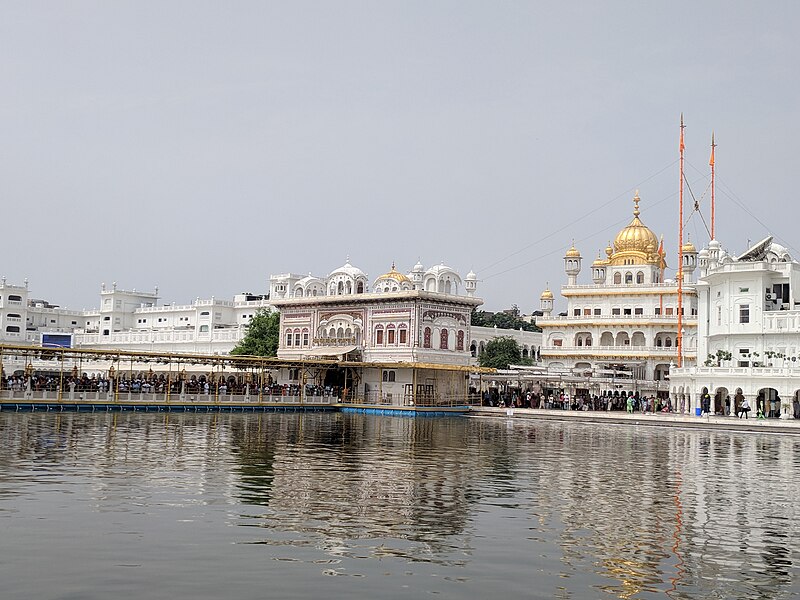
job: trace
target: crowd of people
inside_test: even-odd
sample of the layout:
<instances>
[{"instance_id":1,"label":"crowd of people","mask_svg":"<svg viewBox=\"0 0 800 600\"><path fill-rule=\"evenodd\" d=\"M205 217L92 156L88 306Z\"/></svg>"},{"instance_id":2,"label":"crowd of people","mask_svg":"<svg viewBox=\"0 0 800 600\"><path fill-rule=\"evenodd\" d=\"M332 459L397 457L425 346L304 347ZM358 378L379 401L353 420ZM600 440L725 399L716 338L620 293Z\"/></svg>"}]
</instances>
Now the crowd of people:
<instances>
[{"instance_id":1,"label":"crowd of people","mask_svg":"<svg viewBox=\"0 0 800 600\"><path fill-rule=\"evenodd\" d=\"M277 384L270 376L261 383L249 381L245 375L216 376L176 374L171 377L162 373L121 373L112 377L105 373L80 374L69 372L63 373L34 373L30 375L16 374L3 377L1 381L2 389L17 392L57 392L61 386L62 393L90 393L115 391L120 394L169 394L236 395L292 396L300 396L303 388L298 384ZM341 391L339 387L308 384L305 387L305 396L338 397Z\"/></svg>"},{"instance_id":2,"label":"crowd of people","mask_svg":"<svg viewBox=\"0 0 800 600\"><path fill-rule=\"evenodd\" d=\"M513 390L502 391L492 388L484 392L482 402L483 406L498 406L523 408L583 411L604 411L615 410L631 412L673 412L674 408L670 399L651 396L628 395L610 392L599 395L589 394L573 396L563 391L540 392L530 391Z\"/></svg>"}]
</instances>

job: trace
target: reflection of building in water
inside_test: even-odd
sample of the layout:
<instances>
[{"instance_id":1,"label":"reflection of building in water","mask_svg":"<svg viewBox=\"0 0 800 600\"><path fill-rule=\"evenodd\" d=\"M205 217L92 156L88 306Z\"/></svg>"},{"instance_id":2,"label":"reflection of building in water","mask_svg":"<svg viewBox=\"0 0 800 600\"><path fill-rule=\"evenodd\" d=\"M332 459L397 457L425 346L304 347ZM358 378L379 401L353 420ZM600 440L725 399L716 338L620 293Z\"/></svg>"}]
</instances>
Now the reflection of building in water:
<instances>
[{"instance_id":1,"label":"reflection of building in water","mask_svg":"<svg viewBox=\"0 0 800 600\"><path fill-rule=\"evenodd\" d=\"M273 514L282 529L308 531L307 520L314 520L313 530L324 538L336 540L382 537L402 537L423 543L434 551L443 538L462 532L469 511L465 495L471 464L468 455L454 456L448 452L442 461L431 461L438 447L453 448L463 444L465 422L455 419L377 419L362 415L316 415L300 414L277 419L273 416L259 415L237 422L233 429L233 441L242 463L241 498L247 502L271 507L286 513L286 519ZM415 461L417 454L425 459Z\"/></svg>"},{"instance_id":2,"label":"reflection of building in water","mask_svg":"<svg viewBox=\"0 0 800 600\"><path fill-rule=\"evenodd\" d=\"M608 581L597 586L616 597L633 598L644 592L662 593L667 583L682 593L698 598L711 577L721 597L733 597L741 580L762 580L763 589L781 590L792 584L790 558L800 526L795 518L797 490L786 484L797 480L792 459L800 447L792 438L734 434L725 432L663 431L647 428L517 424L509 431L493 422L483 422L481 439L494 436L493 447L510 446L518 451L512 474L516 480L526 480L533 496L531 510L540 530L559 537L566 573L602 572Z\"/></svg>"}]
</instances>

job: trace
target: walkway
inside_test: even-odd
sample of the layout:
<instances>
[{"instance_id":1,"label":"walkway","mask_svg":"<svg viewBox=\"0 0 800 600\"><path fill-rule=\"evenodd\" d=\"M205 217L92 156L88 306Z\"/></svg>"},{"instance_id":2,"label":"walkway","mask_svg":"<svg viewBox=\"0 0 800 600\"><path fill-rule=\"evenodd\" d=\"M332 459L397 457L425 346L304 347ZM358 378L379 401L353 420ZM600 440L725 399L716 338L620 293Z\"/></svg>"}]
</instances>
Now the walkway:
<instances>
[{"instance_id":1,"label":"walkway","mask_svg":"<svg viewBox=\"0 0 800 600\"><path fill-rule=\"evenodd\" d=\"M567 421L589 423L629 424L636 425L724 430L747 432L778 433L787 433L800 435L800 420L790 419L757 419L752 416L748 419L715 415L699 417L672 413L629 413L621 411L583 411L536 409L473 406L469 416L537 420L542 421Z\"/></svg>"}]
</instances>

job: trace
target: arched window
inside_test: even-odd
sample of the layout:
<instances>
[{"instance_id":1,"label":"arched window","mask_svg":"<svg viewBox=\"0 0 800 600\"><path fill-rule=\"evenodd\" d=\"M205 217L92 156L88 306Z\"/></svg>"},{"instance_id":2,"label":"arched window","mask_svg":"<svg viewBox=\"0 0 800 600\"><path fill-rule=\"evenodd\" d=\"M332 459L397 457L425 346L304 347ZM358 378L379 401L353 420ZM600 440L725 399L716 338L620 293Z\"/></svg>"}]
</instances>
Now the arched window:
<instances>
[{"instance_id":1,"label":"arched window","mask_svg":"<svg viewBox=\"0 0 800 600\"><path fill-rule=\"evenodd\" d=\"M470 347L470 353L472 357L476 357L477 355L477 346L475 342L473 341Z\"/></svg>"},{"instance_id":2,"label":"arched window","mask_svg":"<svg viewBox=\"0 0 800 600\"><path fill-rule=\"evenodd\" d=\"M18 333L21 331L20 330L19 326L14 326L10 325L6 327L6 332L11 333Z\"/></svg>"},{"instance_id":3,"label":"arched window","mask_svg":"<svg viewBox=\"0 0 800 600\"><path fill-rule=\"evenodd\" d=\"M449 331L446 329L442 329L440 335L440 349L448 349L449 335Z\"/></svg>"},{"instance_id":4,"label":"arched window","mask_svg":"<svg viewBox=\"0 0 800 600\"><path fill-rule=\"evenodd\" d=\"M445 284L445 293L450 294L452 290L452 286L450 281L448 280Z\"/></svg>"},{"instance_id":5,"label":"arched window","mask_svg":"<svg viewBox=\"0 0 800 600\"><path fill-rule=\"evenodd\" d=\"M633 281L633 276L631 272L626 272L625 275L625 283L628 284L632 283Z\"/></svg>"},{"instance_id":6,"label":"arched window","mask_svg":"<svg viewBox=\"0 0 800 600\"><path fill-rule=\"evenodd\" d=\"M302 330L303 342L303 346L307 347L308 345L309 347L309 331L306 327Z\"/></svg>"},{"instance_id":7,"label":"arched window","mask_svg":"<svg viewBox=\"0 0 800 600\"><path fill-rule=\"evenodd\" d=\"M287 329L285 334L286 338L286 342L285 342L287 347L291 347L292 345L292 331Z\"/></svg>"},{"instance_id":8,"label":"arched window","mask_svg":"<svg viewBox=\"0 0 800 600\"><path fill-rule=\"evenodd\" d=\"M359 294L363 294L364 292L364 285L362 281L359 281L357 284L356 293Z\"/></svg>"},{"instance_id":9,"label":"arched window","mask_svg":"<svg viewBox=\"0 0 800 600\"><path fill-rule=\"evenodd\" d=\"M338 295L342 295L344 291L344 285L342 281L339 281L338 284L337 289L337 293Z\"/></svg>"},{"instance_id":10,"label":"arched window","mask_svg":"<svg viewBox=\"0 0 800 600\"><path fill-rule=\"evenodd\" d=\"M456 350L459 351L463 351L464 349L464 332L463 330L459 330L457 334L456 341Z\"/></svg>"},{"instance_id":11,"label":"arched window","mask_svg":"<svg viewBox=\"0 0 800 600\"><path fill-rule=\"evenodd\" d=\"M667 337L665 340L665 345L666 347L670 347L672 346L672 342L671 338Z\"/></svg>"},{"instance_id":12,"label":"arched window","mask_svg":"<svg viewBox=\"0 0 800 600\"><path fill-rule=\"evenodd\" d=\"M639 284L643 284L644 282L644 273L640 271L636 273L636 283Z\"/></svg>"},{"instance_id":13,"label":"arched window","mask_svg":"<svg viewBox=\"0 0 800 600\"><path fill-rule=\"evenodd\" d=\"M620 284L621 282L621 274L618 272L617 271L614 275L614 280L613 278L614 284Z\"/></svg>"},{"instance_id":14,"label":"arched window","mask_svg":"<svg viewBox=\"0 0 800 600\"><path fill-rule=\"evenodd\" d=\"M348 295L352 293L352 284L349 280L346 284L346 292Z\"/></svg>"},{"instance_id":15,"label":"arched window","mask_svg":"<svg viewBox=\"0 0 800 600\"><path fill-rule=\"evenodd\" d=\"M387 328L387 344L392 345L396 344L396 333L394 325L389 325Z\"/></svg>"},{"instance_id":16,"label":"arched window","mask_svg":"<svg viewBox=\"0 0 800 600\"><path fill-rule=\"evenodd\" d=\"M299 329L295 329L294 332L294 345L296 346L300 346L301 342L301 333Z\"/></svg>"},{"instance_id":17,"label":"arched window","mask_svg":"<svg viewBox=\"0 0 800 600\"><path fill-rule=\"evenodd\" d=\"M340 339L344 338L344 329L341 327L339 327L336 332L336 337Z\"/></svg>"},{"instance_id":18,"label":"arched window","mask_svg":"<svg viewBox=\"0 0 800 600\"><path fill-rule=\"evenodd\" d=\"M20 295L16 295L12 294L8 296L8 300L14 302L20 302L22 301L22 297Z\"/></svg>"},{"instance_id":19,"label":"arched window","mask_svg":"<svg viewBox=\"0 0 800 600\"><path fill-rule=\"evenodd\" d=\"M399 329L399 344L401 345L405 345L408 343L407 334L407 330L405 326L406 325L401 325Z\"/></svg>"},{"instance_id":20,"label":"arched window","mask_svg":"<svg viewBox=\"0 0 800 600\"><path fill-rule=\"evenodd\" d=\"M383 326L379 324L376 328L375 335L375 344L378 345L383 345L384 341L384 333Z\"/></svg>"},{"instance_id":21,"label":"arched window","mask_svg":"<svg viewBox=\"0 0 800 600\"><path fill-rule=\"evenodd\" d=\"M424 331L424 336L423 347L426 348L431 348L431 329L430 327L426 327Z\"/></svg>"},{"instance_id":22,"label":"arched window","mask_svg":"<svg viewBox=\"0 0 800 600\"><path fill-rule=\"evenodd\" d=\"M662 340L661 338L657 338L656 341L656 347L661 347L662 345Z\"/></svg>"},{"instance_id":23,"label":"arched window","mask_svg":"<svg viewBox=\"0 0 800 600\"><path fill-rule=\"evenodd\" d=\"M209 316L210 314L210 312L208 311L204 311L200 313L201 318L203 316Z\"/></svg>"}]
</instances>

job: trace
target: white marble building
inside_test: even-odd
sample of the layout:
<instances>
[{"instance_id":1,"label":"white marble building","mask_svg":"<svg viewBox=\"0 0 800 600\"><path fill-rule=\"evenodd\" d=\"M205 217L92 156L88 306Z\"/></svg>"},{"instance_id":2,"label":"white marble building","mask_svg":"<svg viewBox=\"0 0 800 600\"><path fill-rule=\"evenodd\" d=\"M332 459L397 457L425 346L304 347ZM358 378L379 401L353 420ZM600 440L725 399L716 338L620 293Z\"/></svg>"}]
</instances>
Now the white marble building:
<instances>
[{"instance_id":1,"label":"white marble building","mask_svg":"<svg viewBox=\"0 0 800 600\"><path fill-rule=\"evenodd\" d=\"M578 278L582 269L582 256L573 244L564 257L567 282L560 290L567 303L566 312L554 317L554 295L548 287L540 297L543 316L536 321L542 329L542 361L549 370L583 378L585 384L573 386L573 393L599 393L612 382L615 390L636 391L667 396L670 365L678 363L678 286L676 281L665 280L666 254L656 235L639 218L639 195L634 196L633 220L618 233L615 239L591 265L591 283L579 283ZM697 355L697 298L692 278L696 265L697 251L689 241L683 248L684 259L682 296L683 364L693 365Z\"/></svg>"},{"instance_id":2,"label":"white marble building","mask_svg":"<svg viewBox=\"0 0 800 600\"><path fill-rule=\"evenodd\" d=\"M732 413L745 397L755 413L762 401L765 416L792 416L794 399L800 399L800 297L797 292L800 281L800 265L784 247L774 243L770 236L738 257L728 254L716 239L699 253L700 278L697 284L699 301L698 336L698 364L675 370L670 381L671 393L677 404L685 406L687 412L701 408L702 397L708 393L711 404L711 412L724 413L726 396L730 398L729 408Z\"/></svg>"}]
</instances>

